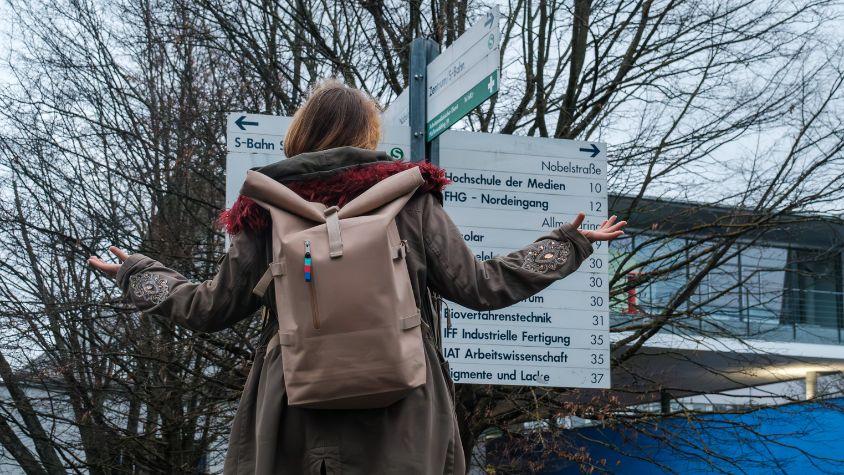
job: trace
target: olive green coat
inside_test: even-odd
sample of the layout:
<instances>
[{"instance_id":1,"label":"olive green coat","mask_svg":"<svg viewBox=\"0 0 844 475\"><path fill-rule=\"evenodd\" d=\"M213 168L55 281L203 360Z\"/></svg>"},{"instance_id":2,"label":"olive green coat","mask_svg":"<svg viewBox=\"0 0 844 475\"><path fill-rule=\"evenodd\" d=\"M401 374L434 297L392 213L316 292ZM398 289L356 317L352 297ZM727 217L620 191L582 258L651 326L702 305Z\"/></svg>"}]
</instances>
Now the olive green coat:
<instances>
[{"instance_id":1,"label":"olive green coat","mask_svg":"<svg viewBox=\"0 0 844 475\"><path fill-rule=\"evenodd\" d=\"M534 294L575 270L592 251L591 243L569 225L551 231L523 249L480 262L465 243L460 232L443 209L435 191L417 194L397 217L399 233L408 243L407 263L416 300L423 313L428 382L386 409L354 410L322 410L291 408L286 403L281 357L272 319L266 327L233 423L224 470L225 474L388 474L463 474L466 470L453 402L454 392L447 365L438 348L439 321L427 292L428 287L448 300L473 309L493 309L509 306ZM251 292L270 261L266 232L253 230L233 235L227 255L222 258L217 275L207 282L191 282L178 273L141 254L134 254L123 264L117 276L118 284L139 308L174 320L185 327L206 332L221 330L253 314L264 302ZM364 171L390 160L385 154L348 148L305 154L259 170L284 183L335 177L350 170ZM556 254L548 261L548 248Z\"/></svg>"}]
</instances>

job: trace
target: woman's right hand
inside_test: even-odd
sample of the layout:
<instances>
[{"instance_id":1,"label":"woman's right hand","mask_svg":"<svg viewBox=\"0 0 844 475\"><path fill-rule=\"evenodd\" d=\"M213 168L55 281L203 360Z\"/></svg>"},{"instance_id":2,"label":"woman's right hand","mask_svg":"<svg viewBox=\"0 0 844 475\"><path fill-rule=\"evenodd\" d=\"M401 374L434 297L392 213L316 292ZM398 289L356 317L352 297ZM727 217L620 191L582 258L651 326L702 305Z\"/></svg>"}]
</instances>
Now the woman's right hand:
<instances>
[{"instance_id":1,"label":"woman's right hand","mask_svg":"<svg viewBox=\"0 0 844 475\"><path fill-rule=\"evenodd\" d=\"M576 217L571 224L591 242L602 241L610 241L624 234L623 227L627 225L627 221L620 221L616 223L616 215L611 216L608 220L603 221L600 227L595 230L584 230L579 228L585 218L585 214L581 212Z\"/></svg>"}]
</instances>

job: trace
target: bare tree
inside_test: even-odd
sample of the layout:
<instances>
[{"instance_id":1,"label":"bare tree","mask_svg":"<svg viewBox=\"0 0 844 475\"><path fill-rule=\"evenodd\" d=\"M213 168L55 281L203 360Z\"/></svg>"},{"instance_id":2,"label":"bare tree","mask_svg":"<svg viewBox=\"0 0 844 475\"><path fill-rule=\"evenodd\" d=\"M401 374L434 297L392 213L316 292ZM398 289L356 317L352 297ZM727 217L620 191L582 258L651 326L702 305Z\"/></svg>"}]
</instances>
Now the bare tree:
<instances>
[{"instance_id":1,"label":"bare tree","mask_svg":"<svg viewBox=\"0 0 844 475\"><path fill-rule=\"evenodd\" d=\"M113 241L151 254L200 280L212 274L222 247L222 236L212 228L224 187L221 125L228 95L228 66L214 49L197 47L206 27L182 4L64 4L28 3L12 5L17 19L29 38L11 69L20 88L4 97L3 188L8 197L0 213L4 225L2 294L4 383L12 398L4 400L6 449L28 473L64 473L69 469L92 472L195 472L228 431L227 421L252 350L247 326L223 334L194 337L167 320L132 313L120 304L111 284L85 267L85 255L99 253L104 243ZM25 436L33 440L36 454L20 438Z\"/></svg>"}]
</instances>

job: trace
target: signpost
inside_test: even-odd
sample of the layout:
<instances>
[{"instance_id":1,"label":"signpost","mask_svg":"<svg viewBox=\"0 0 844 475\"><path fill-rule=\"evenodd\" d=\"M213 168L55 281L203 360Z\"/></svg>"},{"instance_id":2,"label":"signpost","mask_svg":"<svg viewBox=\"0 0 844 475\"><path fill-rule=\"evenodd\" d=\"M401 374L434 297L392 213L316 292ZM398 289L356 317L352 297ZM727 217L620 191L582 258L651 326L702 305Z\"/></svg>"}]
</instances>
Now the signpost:
<instances>
[{"instance_id":1,"label":"signpost","mask_svg":"<svg viewBox=\"0 0 844 475\"><path fill-rule=\"evenodd\" d=\"M583 228L595 230L606 215L606 146L600 143L455 131L448 131L440 136L441 163L453 183L444 192L445 208L463 233L463 238L479 259L484 260L525 246L542 235L572 220L579 210L588 213ZM609 388L608 254L605 243L594 243L595 251L579 270L535 296L506 309L490 311L474 311L449 302L446 308L453 327L442 329L443 349L456 383ZM229 115L227 137L227 206L233 203L249 168L268 164L284 158L282 140L292 118L240 113ZM380 149L397 159L410 157L410 128L385 124Z\"/></svg>"},{"instance_id":2,"label":"signpost","mask_svg":"<svg viewBox=\"0 0 844 475\"><path fill-rule=\"evenodd\" d=\"M428 160L443 166L453 183L444 193L444 205L478 259L486 260L522 247L571 220L581 211L587 214L583 229L596 229L607 215L606 144L600 143L479 133L447 131L452 125L498 91L500 75L498 11L493 9L442 53L430 39L418 38L412 43L410 63L411 87L403 92L383 115L382 149L395 159ZM534 296L503 310L476 311L451 303L443 309L453 326L442 327L443 354L449 362L454 383L610 388L608 257L606 242L593 243L594 253L571 275ZM284 159L283 139L292 118L232 112L228 119L226 204L232 206L248 169Z\"/></svg>"}]
</instances>

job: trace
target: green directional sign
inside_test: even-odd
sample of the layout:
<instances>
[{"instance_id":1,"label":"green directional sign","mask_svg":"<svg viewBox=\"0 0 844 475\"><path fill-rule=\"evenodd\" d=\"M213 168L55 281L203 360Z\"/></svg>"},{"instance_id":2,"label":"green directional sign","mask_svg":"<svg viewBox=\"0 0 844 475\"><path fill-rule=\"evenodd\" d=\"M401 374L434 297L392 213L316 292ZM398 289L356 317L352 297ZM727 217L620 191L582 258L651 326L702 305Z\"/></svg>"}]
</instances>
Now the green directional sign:
<instances>
[{"instance_id":1,"label":"green directional sign","mask_svg":"<svg viewBox=\"0 0 844 475\"><path fill-rule=\"evenodd\" d=\"M498 26L500 14L497 8L492 8L469 29L428 64L426 70L426 102L425 111L426 125L425 138L429 141L434 139L499 90L500 72L500 43L501 33ZM384 122L399 125L408 125L410 112L409 91L405 89L383 115Z\"/></svg>"},{"instance_id":2,"label":"green directional sign","mask_svg":"<svg viewBox=\"0 0 844 475\"><path fill-rule=\"evenodd\" d=\"M498 92L499 88L498 70L495 70L488 76L476 84L468 91L450 105L443 111L427 123L427 140L432 140L445 131L472 110L494 94Z\"/></svg>"},{"instance_id":3,"label":"green directional sign","mask_svg":"<svg viewBox=\"0 0 844 475\"><path fill-rule=\"evenodd\" d=\"M499 90L500 72L500 39L501 35L498 25L500 14L497 8L492 8L487 14L428 65L426 123L426 140L431 141Z\"/></svg>"}]
</instances>

